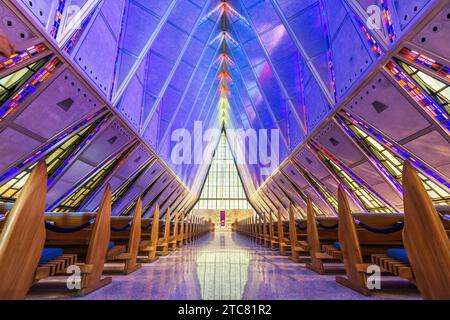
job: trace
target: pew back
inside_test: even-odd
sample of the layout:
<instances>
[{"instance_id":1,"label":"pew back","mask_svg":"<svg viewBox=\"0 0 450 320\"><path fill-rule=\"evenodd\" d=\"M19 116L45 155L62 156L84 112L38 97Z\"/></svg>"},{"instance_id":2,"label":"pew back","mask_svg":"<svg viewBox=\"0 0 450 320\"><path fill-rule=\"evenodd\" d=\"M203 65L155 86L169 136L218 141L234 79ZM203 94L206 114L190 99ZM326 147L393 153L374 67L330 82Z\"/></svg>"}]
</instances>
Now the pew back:
<instances>
[{"instance_id":1,"label":"pew back","mask_svg":"<svg viewBox=\"0 0 450 320\"><path fill-rule=\"evenodd\" d=\"M0 237L0 299L24 299L33 281L35 272L37 268L44 245L45 241L44 213L45 209L47 176L47 171L45 162L40 162L33 170L29 178L24 186L20 195L6 219Z\"/></svg>"}]
</instances>

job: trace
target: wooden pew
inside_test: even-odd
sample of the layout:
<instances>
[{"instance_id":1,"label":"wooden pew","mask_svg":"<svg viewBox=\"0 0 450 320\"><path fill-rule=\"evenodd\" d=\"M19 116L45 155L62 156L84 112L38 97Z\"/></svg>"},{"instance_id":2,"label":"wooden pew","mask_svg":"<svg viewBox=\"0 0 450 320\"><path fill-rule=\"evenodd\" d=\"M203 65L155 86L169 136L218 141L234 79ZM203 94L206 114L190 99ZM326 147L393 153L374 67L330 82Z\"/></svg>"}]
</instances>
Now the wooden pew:
<instances>
[{"instance_id":1,"label":"wooden pew","mask_svg":"<svg viewBox=\"0 0 450 320\"><path fill-rule=\"evenodd\" d=\"M193 217L192 232L192 237L191 235L192 241L195 241L198 237L198 222L199 218L195 216Z\"/></svg>"},{"instance_id":2,"label":"wooden pew","mask_svg":"<svg viewBox=\"0 0 450 320\"><path fill-rule=\"evenodd\" d=\"M75 253L82 257L83 262L76 265L80 268L81 274L80 288L74 292L78 296L83 296L112 282L112 277L102 277L105 262L109 245L111 230L111 202L112 192L109 186L105 190L97 215L81 214L82 215L71 214L46 214L44 218L54 224L51 230L47 230L46 245L63 248L65 253ZM57 232L54 228L60 228L64 229L82 225L83 224L90 224L89 226L75 232Z\"/></svg>"},{"instance_id":3,"label":"wooden pew","mask_svg":"<svg viewBox=\"0 0 450 320\"><path fill-rule=\"evenodd\" d=\"M372 255L372 261L383 268L382 270L409 280L416 284L424 299L450 300L450 242L449 238L450 222L446 220L441 220L435 209L431 200L413 166L409 163L405 163L403 174L405 221L403 233L403 241L406 252L406 262L391 258L386 255Z\"/></svg>"},{"instance_id":4,"label":"wooden pew","mask_svg":"<svg viewBox=\"0 0 450 320\"><path fill-rule=\"evenodd\" d=\"M253 216L252 219L252 240L257 243L258 241L259 236L258 227L258 216Z\"/></svg>"},{"instance_id":5,"label":"wooden pew","mask_svg":"<svg viewBox=\"0 0 450 320\"><path fill-rule=\"evenodd\" d=\"M289 251L291 250L291 240L287 237L285 235L284 225L282 213L283 208L280 207L277 212L277 233L276 231L277 236L278 244L280 255L285 256L287 256Z\"/></svg>"},{"instance_id":6,"label":"wooden pew","mask_svg":"<svg viewBox=\"0 0 450 320\"><path fill-rule=\"evenodd\" d=\"M38 252L40 256L38 260L38 266L35 272L33 282L36 282L58 274L65 274L67 268L77 262L77 256L75 255L64 254L61 248L44 248L44 250L33 251L33 253ZM9 211L20 203L20 210L29 210L29 205L33 205L35 198L29 197L34 191L29 190L38 190L35 195L39 197L43 191L43 199L36 198L37 206L34 210L38 209L42 207L42 201L45 201L46 184L47 174L45 162L40 162L35 168L29 178L28 187L26 183L19 198L13 206L7 205L8 212ZM15 216L19 212L15 211L7 215L7 217L0 220L0 230L11 227L10 222L11 217ZM28 274L26 271L29 266L24 266L24 275ZM35 216L42 220L45 213L41 212L42 216ZM43 228L43 224L39 224L37 231ZM19 230L13 236L19 236L21 231ZM22 299L24 297L25 291L21 290ZM26 218L18 221L29 222ZM29 199L30 201L23 202L25 198ZM20 286L20 281L19 284L19 288L25 288ZM6 300L12 297L5 297ZM5 250L9 253L9 248ZM0 260L3 260L2 256L0 256ZM29 248L33 249L32 244ZM29 233L28 235L33 235L33 233ZM10 294L14 294L13 290ZM35 187L30 187L31 184ZM37 238L37 243L40 243ZM45 227L44 229L44 236L45 234Z\"/></svg>"},{"instance_id":7,"label":"wooden pew","mask_svg":"<svg viewBox=\"0 0 450 320\"><path fill-rule=\"evenodd\" d=\"M269 223L268 225L269 229L270 249L274 251L278 250L279 246L279 240L278 242L277 232L275 229L274 224L272 211L269 216Z\"/></svg>"},{"instance_id":8,"label":"wooden pew","mask_svg":"<svg viewBox=\"0 0 450 320\"><path fill-rule=\"evenodd\" d=\"M163 231L159 233L159 237L157 245L157 251L158 255L163 256L165 256L169 254L169 241L171 226L171 211L169 207L167 210L166 219L164 222L164 227Z\"/></svg>"},{"instance_id":9,"label":"wooden pew","mask_svg":"<svg viewBox=\"0 0 450 320\"><path fill-rule=\"evenodd\" d=\"M189 221L190 217L188 214L184 223L184 229L183 244L186 245L188 244L189 232Z\"/></svg>"},{"instance_id":10,"label":"wooden pew","mask_svg":"<svg viewBox=\"0 0 450 320\"><path fill-rule=\"evenodd\" d=\"M169 220L169 222L170 226L174 225L173 226L173 228L171 227L170 233L170 235L168 241L169 250L172 251L176 251L177 249L178 239L179 233L178 235L179 221L179 214L178 209L175 214L174 220L172 224Z\"/></svg>"},{"instance_id":11,"label":"wooden pew","mask_svg":"<svg viewBox=\"0 0 450 320\"><path fill-rule=\"evenodd\" d=\"M0 300L13 300L24 299L31 285L36 279L48 276L48 269L39 270L38 267L45 242L45 234L44 217L46 193L47 173L45 162L41 162L35 167L16 202L4 221L2 221L3 228L0 237Z\"/></svg>"},{"instance_id":12,"label":"wooden pew","mask_svg":"<svg viewBox=\"0 0 450 320\"><path fill-rule=\"evenodd\" d=\"M310 259L310 263L305 264L307 268L320 274L324 274L326 270L325 269L324 262L338 261L342 261L342 254L338 251L333 251L335 249L333 243L338 241L338 217L316 217L311 200L307 199L307 243L309 247Z\"/></svg>"},{"instance_id":13,"label":"wooden pew","mask_svg":"<svg viewBox=\"0 0 450 320\"><path fill-rule=\"evenodd\" d=\"M339 206L338 211L339 221L338 236L340 249L332 246L325 247L326 252L333 257L337 257L342 256L346 273L346 276L337 276L335 281L364 295L370 295L370 291L367 288L367 270L370 265L370 255L385 252L387 249L402 245L401 227L397 229L393 228L392 232L381 233L368 231L366 227L361 229L362 222L366 225L370 225L372 229L376 229L390 228L396 224L400 226L403 220L403 215L399 214L366 214L352 215L345 190L341 184L338 191L338 200ZM358 229L355 220L359 221Z\"/></svg>"},{"instance_id":14,"label":"wooden pew","mask_svg":"<svg viewBox=\"0 0 450 320\"><path fill-rule=\"evenodd\" d=\"M118 262L123 263L123 269L121 270L123 274L129 274L141 268L141 265L137 262L141 237L141 228L142 206L141 198L139 198L136 204L134 215L131 217L112 217L111 237L111 241L122 243L125 243L125 249L121 252L116 253L111 250L108 252L107 257L108 262Z\"/></svg>"},{"instance_id":15,"label":"wooden pew","mask_svg":"<svg viewBox=\"0 0 450 320\"><path fill-rule=\"evenodd\" d=\"M289 207L289 232L290 248L291 252L290 259L295 262L300 262L300 254L308 251L309 247L308 243L304 242L305 235L304 237L304 232L298 233L297 228L296 221L292 204ZM298 222L301 227L305 223Z\"/></svg>"},{"instance_id":16,"label":"wooden pew","mask_svg":"<svg viewBox=\"0 0 450 320\"><path fill-rule=\"evenodd\" d=\"M271 246L270 232L269 230L270 228L266 213L265 215L264 213L263 235L264 240L263 242L264 246L269 247Z\"/></svg>"},{"instance_id":17,"label":"wooden pew","mask_svg":"<svg viewBox=\"0 0 450 320\"><path fill-rule=\"evenodd\" d=\"M139 261L145 263L150 263L155 261L159 258L157 254L157 247L159 239L159 207L158 203L155 207L155 210L152 219L143 219L141 223L141 228L142 232L141 237L141 241L139 247Z\"/></svg>"},{"instance_id":18,"label":"wooden pew","mask_svg":"<svg viewBox=\"0 0 450 320\"><path fill-rule=\"evenodd\" d=\"M196 217L192 215L189 224L190 231L189 232L189 243L192 243L194 241L195 233L195 225Z\"/></svg>"},{"instance_id":19,"label":"wooden pew","mask_svg":"<svg viewBox=\"0 0 450 320\"><path fill-rule=\"evenodd\" d=\"M179 223L179 234L177 239L178 247L182 247L184 243L185 227L185 217L186 219L185 211L183 211L181 217L181 219Z\"/></svg>"},{"instance_id":20,"label":"wooden pew","mask_svg":"<svg viewBox=\"0 0 450 320\"><path fill-rule=\"evenodd\" d=\"M258 230L257 243L261 245L265 244L264 243L264 236L263 227L264 229L263 218L260 216L262 215L258 215Z\"/></svg>"}]
</instances>

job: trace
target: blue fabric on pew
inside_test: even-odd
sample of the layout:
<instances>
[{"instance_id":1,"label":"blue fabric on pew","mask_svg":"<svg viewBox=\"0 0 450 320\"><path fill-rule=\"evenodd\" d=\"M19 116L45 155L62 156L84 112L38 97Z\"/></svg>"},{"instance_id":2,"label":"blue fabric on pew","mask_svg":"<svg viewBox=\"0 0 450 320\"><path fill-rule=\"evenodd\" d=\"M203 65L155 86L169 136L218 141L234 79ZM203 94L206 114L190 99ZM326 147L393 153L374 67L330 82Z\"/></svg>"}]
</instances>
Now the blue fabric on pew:
<instances>
[{"instance_id":1,"label":"blue fabric on pew","mask_svg":"<svg viewBox=\"0 0 450 320\"><path fill-rule=\"evenodd\" d=\"M379 234L388 234L398 232L404 229L404 222L402 221L397 222L393 225L385 228L378 228L370 226L356 219L355 218L355 223L359 226L367 230L367 231Z\"/></svg>"},{"instance_id":2,"label":"blue fabric on pew","mask_svg":"<svg viewBox=\"0 0 450 320\"><path fill-rule=\"evenodd\" d=\"M111 227L111 231L116 232L120 232L125 231L129 229L131 225L131 222L130 222L125 225L126 226L116 228L112 226Z\"/></svg>"},{"instance_id":3,"label":"blue fabric on pew","mask_svg":"<svg viewBox=\"0 0 450 320\"><path fill-rule=\"evenodd\" d=\"M337 250L341 250L341 247L339 242L334 242L333 245Z\"/></svg>"},{"instance_id":4,"label":"blue fabric on pew","mask_svg":"<svg viewBox=\"0 0 450 320\"><path fill-rule=\"evenodd\" d=\"M307 226L303 227L301 227L299 222L297 221L295 221L295 223L296 225L299 230L303 231L307 230Z\"/></svg>"},{"instance_id":5,"label":"blue fabric on pew","mask_svg":"<svg viewBox=\"0 0 450 320\"><path fill-rule=\"evenodd\" d=\"M145 231L149 230L152 226L152 222L151 222L146 226L141 226L141 230L144 231Z\"/></svg>"},{"instance_id":6,"label":"blue fabric on pew","mask_svg":"<svg viewBox=\"0 0 450 320\"><path fill-rule=\"evenodd\" d=\"M62 255L63 255L63 250L60 248L44 248L41 255L39 262L39 265L43 265L50 261L55 259Z\"/></svg>"},{"instance_id":7,"label":"blue fabric on pew","mask_svg":"<svg viewBox=\"0 0 450 320\"><path fill-rule=\"evenodd\" d=\"M332 230L337 229L339 225L338 223L334 225L330 226L323 225L321 222L317 221L317 225L321 228L327 230Z\"/></svg>"},{"instance_id":8,"label":"blue fabric on pew","mask_svg":"<svg viewBox=\"0 0 450 320\"><path fill-rule=\"evenodd\" d=\"M406 250L402 248L397 248L395 249L388 249L387 252L388 257L402 262L409 265L410 264L409 260L407 256Z\"/></svg>"},{"instance_id":9,"label":"blue fabric on pew","mask_svg":"<svg viewBox=\"0 0 450 320\"><path fill-rule=\"evenodd\" d=\"M94 219L91 220L79 226L70 228L66 228L57 226L54 222L51 222L45 221L45 226L47 230L57 233L69 234L70 233L75 233L85 229L89 227L95 222Z\"/></svg>"},{"instance_id":10,"label":"blue fabric on pew","mask_svg":"<svg viewBox=\"0 0 450 320\"><path fill-rule=\"evenodd\" d=\"M108 243L108 250L110 250L115 247L115 243L111 241L111 242Z\"/></svg>"}]
</instances>

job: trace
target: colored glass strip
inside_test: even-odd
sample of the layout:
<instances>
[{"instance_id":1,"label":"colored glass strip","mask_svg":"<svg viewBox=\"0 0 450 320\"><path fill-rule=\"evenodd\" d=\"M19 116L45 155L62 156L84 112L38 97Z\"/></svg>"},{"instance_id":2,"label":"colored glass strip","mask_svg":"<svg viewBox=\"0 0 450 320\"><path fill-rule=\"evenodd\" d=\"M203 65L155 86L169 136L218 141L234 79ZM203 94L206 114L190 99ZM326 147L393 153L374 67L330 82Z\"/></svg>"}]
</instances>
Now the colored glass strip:
<instances>
[{"instance_id":1,"label":"colored glass strip","mask_svg":"<svg viewBox=\"0 0 450 320\"><path fill-rule=\"evenodd\" d=\"M366 183L361 179L349 168L342 162L335 157L323 147L313 140L308 145L308 146L315 156L335 175L337 179L345 185L353 196L352 198L358 203L362 205L369 213L392 213L393 211L389 203Z\"/></svg>"},{"instance_id":2,"label":"colored glass strip","mask_svg":"<svg viewBox=\"0 0 450 320\"><path fill-rule=\"evenodd\" d=\"M367 154L375 165L379 168L382 173L397 189L401 195L403 194L402 177L404 159L399 156L380 143L374 138L362 129L341 115L337 115L336 119L342 127L349 135ZM450 204L450 193L433 181L420 170L418 174L423 183L425 188L432 200L436 204Z\"/></svg>"},{"instance_id":3,"label":"colored glass strip","mask_svg":"<svg viewBox=\"0 0 450 320\"><path fill-rule=\"evenodd\" d=\"M376 56L379 57L383 54L383 52L380 46L376 40L368 30L366 26L362 21L359 16L358 17L355 13L354 18L359 26L364 35L365 38L371 49Z\"/></svg>"},{"instance_id":4,"label":"colored glass strip","mask_svg":"<svg viewBox=\"0 0 450 320\"><path fill-rule=\"evenodd\" d=\"M50 61L28 81L28 83L22 87L19 91L2 106L0 108L0 122L4 120L8 115L16 111L20 108L20 105L26 97L37 91L38 87L49 78L54 71L62 64L58 58L54 58Z\"/></svg>"},{"instance_id":5,"label":"colored glass strip","mask_svg":"<svg viewBox=\"0 0 450 320\"><path fill-rule=\"evenodd\" d=\"M414 82L417 85L437 103L441 106L448 116L450 116L450 86L436 78L431 76L424 72L412 66L401 60L395 59L396 62L403 70Z\"/></svg>"},{"instance_id":6,"label":"colored glass strip","mask_svg":"<svg viewBox=\"0 0 450 320\"><path fill-rule=\"evenodd\" d=\"M292 178L286 175L285 176L289 182L290 186L290 187L286 188L285 193L288 194L289 190L294 187L296 193L301 197L305 204L307 204L308 198L304 192L299 189L295 183L291 180ZM313 207L314 213L315 211L316 216L326 216L320 208L311 200ZM301 209L297 207L297 203L295 201L291 201L300 213L301 212L303 211ZM283 178L280 183L284 184Z\"/></svg>"},{"instance_id":7,"label":"colored glass strip","mask_svg":"<svg viewBox=\"0 0 450 320\"><path fill-rule=\"evenodd\" d=\"M39 54L44 52L48 50L48 48L43 43L36 45L29 48L25 50L20 53L17 53L8 58L0 59L0 71L2 70L9 69L22 63L34 57Z\"/></svg>"},{"instance_id":8,"label":"colored glass strip","mask_svg":"<svg viewBox=\"0 0 450 320\"><path fill-rule=\"evenodd\" d=\"M338 204L337 200L332 193L328 190L326 186L321 183L311 172L307 172L301 168L301 167L296 164L297 169L298 169L303 176L309 183L309 184L322 200L330 208L332 212L336 213L338 209Z\"/></svg>"},{"instance_id":9,"label":"colored glass strip","mask_svg":"<svg viewBox=\"0 0 450 320\"><path fill-rule=\"evenodd\" d=\"M388 5L387 0L379 0L380 6L382 10L382 18L385 25L385 27L388 33L388 37L390 42L391 43L395 42L397 38L394 26L391 12Z\"/></svg>"},{"instance_id":10,"label":"colored glass strip","mask_svg":"<svg viewBox=\"0 0 450 320\"><path fill-rule=\"evenodd\" d=\"M450 66L446 66L434 60L429 57L414 50L412 50L404 46L399 53L399 55L406 59L410 61L418 64L438 74L450 82Z\"/></svg>"},{"instance_id":11,"label":"colored glass strip","mask_svg":"<svg viewBox=\"0 0 450 320\"><path fill-rule=\"evenodd\" d=\"M144 165L140 167L134 175L130 177L130 179L126 181L114 192L112 196L111 206L113 209L116 205L124 196L136 182L139 178L141 178L144 173L149 169L151 165L153 165L154 161L148 160L150 161L144 164Z\"/></svg>"},{"instance_id":12,"label":"colored glass strip","mask_svg":"<svg viewBox=\"0 0 450 320\"><path fill-rule=\"evenodd\" d=\"M63 212L76 212L89 198L98 187L102 185L104 181L108 180L112 172L123 164L129 153L135 144L135 142L132 142L127 145L104 161L96 168L79 181L76 185L71 188L51 206L46 211Z\"/></svg>"},{"instance_id":13,"label":"colored glass strip","mask_svg":"<svg viewBox=\"0 0 450 320\"><path fill-rule=\"evenodd\" d=\"M149 185L139 196L144 202L148 195L152 190L156 183L164 173L162 170L158 175L154 177L152 182ZM130 203L120 215L121 216L128 216L132 214L132 210L135 206L137 202L137 196L136 199ZM136 181L155 163L152 161L143 167L139 175L135 181ZM142 216L146 215L145 214L154 203L156 200L154 197L153 200L149 201L142 211ZM128 189L124 190L121 196L116 203L119 203L124 200L123 196L127 193L129 189L135 182L127 184Z\"/></svg>"},{"instance_id":14,"label":"colored glass strip","mask_svg":"<svg viewBox=\"0 0 450 320\"><path fill-rule=\"evenodd\" d=\"M55 18L53 26L51 33L51 36L55 39L56 39L62 23L64 11L66 0L59 0L58 6L56 11Z\"/></svg>"},{"instance_id":15,"label":"colored glass strip","mask_svg":"<svg viewBox=\"0 0 450 320\"><path fill-rule=\"evenodd\" d=\"M381 171L384 176L388 178L392 185L394 185L397 190L401 193L404 191L401 185L390 173L382 163L380 159L373 155L372 151L362 142L357 134L352 130L338 114L335 118L340 125L343 130L354 140L365 150L373 164L375 164L377 168Z\"/></svg>"},{"instance_id":16,"label":"colored glass strip","mask_svg":"<svg viewBox=\"0 0 450 320\"><path fill-rule=\"evenodd\" d=\"M432 99L421 89L403 72L400 69L393 61L389 61L385 66L385 68L394 78L401 87L423 108L427 111L427 113L434 117L438 123L439 123L445 128L450 131L450 124L449 117L443 108L437 103Z\"/></svg>"}]
</instances>

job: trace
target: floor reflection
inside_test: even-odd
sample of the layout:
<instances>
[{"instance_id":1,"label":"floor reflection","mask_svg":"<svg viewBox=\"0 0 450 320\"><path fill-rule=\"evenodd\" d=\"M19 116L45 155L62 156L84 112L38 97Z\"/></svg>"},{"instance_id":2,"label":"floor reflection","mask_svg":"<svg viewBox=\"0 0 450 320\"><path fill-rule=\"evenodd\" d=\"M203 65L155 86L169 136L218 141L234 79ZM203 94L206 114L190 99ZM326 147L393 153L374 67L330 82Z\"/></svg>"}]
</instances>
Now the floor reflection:
<instances>
[{"instance_id":1,"label":"floor reflection","mask_svg":"<svg viewBox=\"0 0 450 320\"><path fill-rule=\"evenodd\" d=\"M275 252L258 246L243 236L228 232L217 232L203 237L194 244L188 245L153 263L144 265L141 270L127 276L114 276L112 284L85 297L82 299L106 299L117 300L121 299L146 300L185 300L218 299L223 300L236 299L253 300L266 299L270 300L309 299L416 299L421 298L416 290L406 282L402 282L403 290L390 291L386 290L369 298L360 295L336 283L334 275L321 276L314 273L300 264L293 263L286 257L281 257ZM393 284L397 284L398 280L387 278L382 287L387 288ZM30 299L41 299L49 296L37 295L30 295ZM65 298L53 295L52 298Z\"/></svg>"},{"instance_id":2,"label":"floor reflection","mask_svg":"<svg viewBox=\"0 0 450 320\"><path fill-rule=\"evenodd\" d=\"M248 279L248 269L250 258L250 253L234 245L228 233L219 233L216 237L219 241L219 249L212 247L208 250L204 250L197 258L197 272L200 282L202 299L207 300L217 299L218 300L236 300L241 299Z\"/></svg>"}]
</instances>

